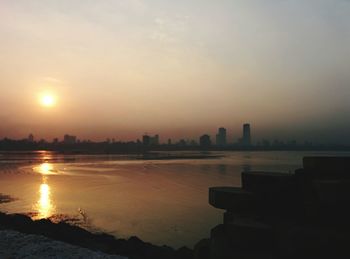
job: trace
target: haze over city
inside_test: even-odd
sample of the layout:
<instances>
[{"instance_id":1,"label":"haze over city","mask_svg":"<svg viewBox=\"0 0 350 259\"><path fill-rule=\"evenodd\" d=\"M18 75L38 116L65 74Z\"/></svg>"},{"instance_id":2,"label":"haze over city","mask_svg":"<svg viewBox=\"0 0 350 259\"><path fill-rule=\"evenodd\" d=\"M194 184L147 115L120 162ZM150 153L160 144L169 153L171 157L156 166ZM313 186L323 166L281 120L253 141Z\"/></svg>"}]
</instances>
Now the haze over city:
<instances>
[{"instance_id":1,"label":"haze over city","mask_svg":"<svg viewBox=\"0 0 350 259\"><path fill-rule=\"evenodd\" d=\"M350 152L350 0L0 0L0 258L104 258L127 259L221 259L244 258L256 259L349 258Z\"/></svg>"},{"instance_id":2,"label":"haze over city","mask_svg":"<svg viewBox=\"0 0 350 259\"><path fill-rule=\"evenodd\" d=\"M50 140L67 133L76 135L83 139L102 140L112 137L124 141L137 139L145 133L160 134L163 139L197 138L204 133L215 135L217 128L223 126L228 129L228 139L240 138L242 123L251 122L254 139L291 139L350 144L349 132L350 128L350 76L348 72L350 61L350 2L345 0L277 1L143 1L139 0L125 1L39 1L29 0L13 1L5 0L0 2L0 32L2 36L0 47L0 137L25 138L30 133Z\"/></svg>"}]
</instances>

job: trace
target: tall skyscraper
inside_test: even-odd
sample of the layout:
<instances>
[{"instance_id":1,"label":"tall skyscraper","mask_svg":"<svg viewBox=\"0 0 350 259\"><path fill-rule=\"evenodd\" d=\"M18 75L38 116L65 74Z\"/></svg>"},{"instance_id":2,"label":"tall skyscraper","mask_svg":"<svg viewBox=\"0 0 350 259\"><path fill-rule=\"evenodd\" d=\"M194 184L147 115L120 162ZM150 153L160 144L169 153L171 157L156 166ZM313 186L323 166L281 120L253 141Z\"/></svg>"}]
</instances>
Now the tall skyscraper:
<instances>
[{"instance_id":1,"label":"tall skyscraper","mask_svg":"<svg viewBox=\"0 0 350 259\"><path fill-rule=\"evenodd\" d=\"M225 146L227 143L227 138L226 129L222 127L218 129L218 133L216 135L216 144L219 146Z\"/></svg>"},{"instance_id":2,"label":"tall skyscraper","mask_svg":"<svg viewBox=\"0 0 350 259\"><path fill-rule=\"evenodd\" d=\"M251 137L250 124L247 123L243 125L243 131L242 144L245 146L250 146L251 144Z\"/></svg>"}]
</instances>

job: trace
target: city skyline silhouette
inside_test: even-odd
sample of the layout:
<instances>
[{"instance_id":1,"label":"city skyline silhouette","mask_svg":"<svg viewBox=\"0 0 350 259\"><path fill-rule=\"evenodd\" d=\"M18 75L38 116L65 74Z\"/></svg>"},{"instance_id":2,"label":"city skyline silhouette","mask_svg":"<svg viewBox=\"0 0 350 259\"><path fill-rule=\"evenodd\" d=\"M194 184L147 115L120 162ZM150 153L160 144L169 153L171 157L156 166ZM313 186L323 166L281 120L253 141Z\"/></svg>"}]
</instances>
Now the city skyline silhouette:
<instances>
[{"instance_id":1,"label":"city skyline silhouette","mask_svg":"<svg viewBox=\"0 0 350 259\"><path fill-rule=\"evenodd\" d=\"M281 1L248 2L243 0L218 2L201 1L200 5L194 1L109 1L105 2L87 1L54 1L50 2L30 1L15 2L6 0L1 3L1 16L0 33L5 36L0 47L1 58L0 63L0 137L22 138L30 133L45 139L52 139L67 133L96 141L117 137L124 141L134 140L146 132L158 133L166 139L196 138L205 133L212 135L216 134L216 128L222 125L231 130L227 132L229 139L239 134L241 124L248 120L254 125L255 139L308 140L321 143L349 144L350 121L349 116L350 76L347 70L350 58L348 47L350 43L350 7L349 1Z\"/></svg>"}]
</instances>

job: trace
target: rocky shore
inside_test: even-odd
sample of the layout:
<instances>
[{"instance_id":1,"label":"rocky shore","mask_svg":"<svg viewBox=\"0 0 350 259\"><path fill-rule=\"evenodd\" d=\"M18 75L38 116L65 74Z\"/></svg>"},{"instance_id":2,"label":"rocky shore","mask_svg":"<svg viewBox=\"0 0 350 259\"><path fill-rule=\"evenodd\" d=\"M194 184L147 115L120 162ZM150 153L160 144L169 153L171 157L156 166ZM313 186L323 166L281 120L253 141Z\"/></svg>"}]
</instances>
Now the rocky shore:
<instances>
[{"instance_id":1,"label":"rocky shore","mask_svg":"<svg viewBox=\"0 0 350 259\"><path fill-rule=\"evenodd\" d=\"M0 258L25 258L29 259L40 258L42 259L57 258L73 259L80 258L103 259L127 259L129 258L115 255L109 255L98 251L94 251L76 246L71 245L63 242L57 241L38 235L26 234L11 230L0 230Z\"/></svg>"},{"instance_id":2,"label":"rocky shore","mask_svg":"<svg viewBox=\"0 0 350 259\"><path fill-rule=\"evenodd\" d=\"M131 237L128 239L118 239L113 236L103 233L95 234L79 227L62 222L58 223L54 223L47 219L43 219L35 221L27 216L19 214L10 214L0 213L0 230L14 230L26 234L43 236L50 239L59 241L91 250L96 252L98 254L92 254L90 255L102 256L99 252L111 255L120 255L132 259L193 259L193 251L185 247L176 250L170 247L164 246L157 246L144 242L136 237ZM6 236L12 235L14 242L16 239L16 235L11 232L4 232ZM0 235L0 247L4 245L4 240ZM40 236L38 241L42 240ZM86 252L85 249L82 253ZM30 238L34 238L32 235Z\"/></svg>"}]
</instances>

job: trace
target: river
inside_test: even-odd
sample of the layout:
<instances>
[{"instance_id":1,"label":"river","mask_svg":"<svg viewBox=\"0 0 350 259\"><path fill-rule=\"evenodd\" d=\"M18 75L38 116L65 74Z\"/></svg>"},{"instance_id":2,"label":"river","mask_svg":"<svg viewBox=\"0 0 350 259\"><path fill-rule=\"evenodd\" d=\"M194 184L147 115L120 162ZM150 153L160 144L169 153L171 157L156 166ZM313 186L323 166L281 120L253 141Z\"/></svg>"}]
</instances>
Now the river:
<instances>
[{"instance_id":1,"label":"river","mask_svg":"<svg viewBox=\"0 0 350 259\"><path fill-rule=\"evenodd\" d=\"M64 155L46 151L24 152L0 153L0 193L13 197L14 201L0 204L0 210L10 213L25 213L36 219L51 217L54 221L65 220L93 231L103 231L125 239L134 235L145 241L160 245L166 244L177 248L185 245L191 247L202 238L209 237L210 229L222 221L223 212L208 205L208 188L212 186L240 186L240 175L242 171L263 170L291 173L296 169L302 167L303 156L328 155L350 156L350 152L216 152L206 153L203 158L191 156L195 153L184 152L177 154L171 159L145 159L141 156L131 155Z\"/></svg>"}]
</instances>

